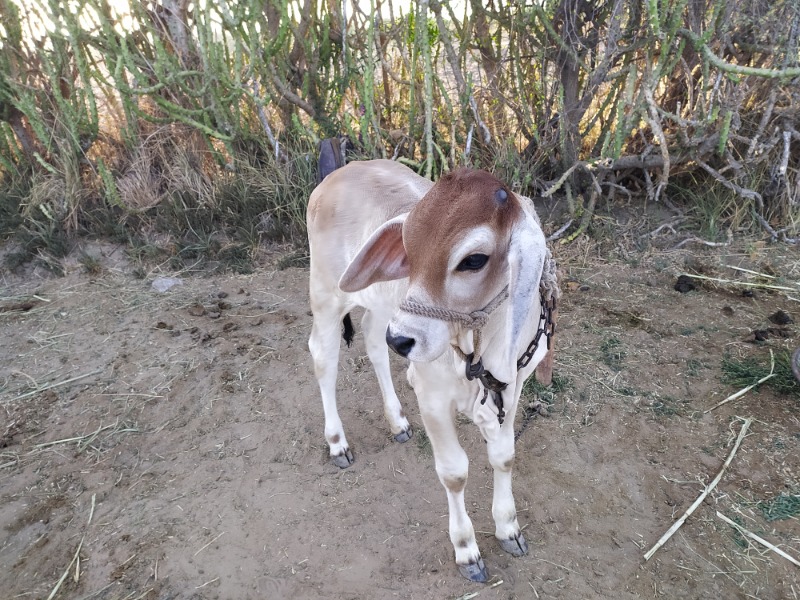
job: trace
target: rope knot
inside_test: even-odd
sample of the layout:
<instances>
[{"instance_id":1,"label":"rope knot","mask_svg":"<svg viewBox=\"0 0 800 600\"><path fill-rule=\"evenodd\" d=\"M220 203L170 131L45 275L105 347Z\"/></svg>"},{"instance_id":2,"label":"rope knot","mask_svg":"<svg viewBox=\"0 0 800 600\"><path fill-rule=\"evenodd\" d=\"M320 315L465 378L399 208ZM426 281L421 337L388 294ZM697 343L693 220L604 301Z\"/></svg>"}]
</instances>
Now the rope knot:
<instances>
[{"instance_id":1,"label":"rope knot","mask_svg":"<svg viewBox=\"0 0 800 600\"><path fill-rule=\"evenodd\" d=\"M487 322L489 317L489 313L482 309L480 309L468 314L472 321L473 328L482 328Z\"/></svg>"}]
</instances>

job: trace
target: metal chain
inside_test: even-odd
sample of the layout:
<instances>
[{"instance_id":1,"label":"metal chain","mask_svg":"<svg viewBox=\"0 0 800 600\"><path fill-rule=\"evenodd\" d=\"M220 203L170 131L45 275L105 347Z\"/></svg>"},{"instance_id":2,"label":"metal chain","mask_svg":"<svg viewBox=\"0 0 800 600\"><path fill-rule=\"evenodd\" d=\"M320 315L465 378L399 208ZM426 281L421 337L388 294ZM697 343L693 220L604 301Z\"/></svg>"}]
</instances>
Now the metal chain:
<instances>
[{"instance_id":1,"label":"metal chain","mask_svg":"<svg viewBox=\"0 0 800 600\"><path fill-rule=\"evenodd\" d=\"M529 364L538 348L538 345L542 335L546 337L548 350L551 348L552 338L555 333L556 325L553 319L553 314L556 309L556 297L552 293L548 299L543 292L540 297L541 302L540 325L535 336L522 355L517 362L517 369L520 370L524 368ZM541 324L542 320L545 323Z\"/></svg>"}]
</instances>

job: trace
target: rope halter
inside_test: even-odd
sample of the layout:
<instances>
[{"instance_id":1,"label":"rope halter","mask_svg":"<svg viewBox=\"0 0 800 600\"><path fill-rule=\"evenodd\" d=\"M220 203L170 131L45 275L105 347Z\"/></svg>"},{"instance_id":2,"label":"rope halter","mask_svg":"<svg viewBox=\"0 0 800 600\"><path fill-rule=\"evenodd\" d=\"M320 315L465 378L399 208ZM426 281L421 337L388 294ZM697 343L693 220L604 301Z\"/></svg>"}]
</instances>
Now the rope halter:
<instances>
[{"instance_id":1,"label":"rope halter","mask_svg":"<svg viewBox=\"0 0 800 600\"><path fill-rule=\"evenodd\" d=\"M473 353L467 355L456 343L452 346L457 355L466 363L466 376L467 380L479 379L484 389L484 394L480 404L484 404L490 391L494 403L498 410L497 418L500 424L504 422L505 415L502 393L508 384L498 380L482 364L480 348L481 344L481 330L486 324L492 312L509 297L509 288L507 284L484 308L468 313L464 313L443 308L425 305L411 300L404 300L399 307L401 311L420 316L461 324L473 332ZM557 301L561 294L557 281L557 270L555 261L548 249L539 285L541 309L537 333L517 362L517 371L528 365L537 349L542 334L546 336L548 351L551 346L551 339L555 332L555 324L554 317Z\"/></svg>"},{"instance_id":2,"label":"rope halter","mask_svg":"<svg viewBox=\"0 0 800 600\"><path fill-rule=\"evenodd\" d=\"M473 345L474 349L472 355L467 355L456 345L452 346L459 356L470 364L477 364L480 360L481 330L486 324L492 312L509 297L509 289L507 284L484 308L476 310L470 313L464 313L444 308L426 305L410 300L404 300L399 307L402 311L416 315L449 322L458 323L473 331Z\"/></svg>"}]
</instances>

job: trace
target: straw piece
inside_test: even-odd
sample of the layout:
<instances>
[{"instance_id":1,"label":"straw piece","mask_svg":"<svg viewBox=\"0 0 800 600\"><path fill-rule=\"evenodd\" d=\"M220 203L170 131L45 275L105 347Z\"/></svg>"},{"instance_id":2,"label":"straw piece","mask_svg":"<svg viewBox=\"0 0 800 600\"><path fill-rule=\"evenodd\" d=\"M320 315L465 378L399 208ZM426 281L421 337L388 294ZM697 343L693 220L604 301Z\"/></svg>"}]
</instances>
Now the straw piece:
<instances>
[{"instance_id":1,"label":"straw piece","mask_svg":"<svg viewBox=\"0 0 800 600\"><path fill-rule=\"evenodd\" d=\"M194 556L196 556L201 552L212 544L216 541L226 533L227 532L223 531L206 544L200 548L197 552L195 552Z\"/></svg>"},{"instance_id":2,"label":"straw piece","mask_svg":"<svg viewBox=\"0 0 800 600\"><path fill-rule=\"evenodd\" d=\"M105 368L101 368L94 371L65 380L57 383L49 384L26 393L4 402L2 403L11 403L47 390L64 385L101 373Z\"/></svg>"},{"instance_id":3,"label":"straw piece","mask_svg":"<svg viewBox=\"0 0 800 600\"><path fill-rule=\"evenodd\" d=\"M57 445L78 441L79 445L83 444L84 446L89 445L83 443L87 440L93 441L99 433L109 429L117 427L119 423L118 419L115 423L105 426L101 426L93 432L85 435L61 439L37 444L33 447L38 450Z\"/></svg>"},{"instance_id":4,"label":"straw piece","mask_svg":"<svg viewBox=\"0 0 800 600\"><path fill-rule=\"evenodd\" d=\"M80 556L80 552L85 539L85 533L81 539L74 555L71 561L59 580L58 581L48 597L47 600L52 600L57 594L60 588L70 573L73 565L76 565L76 569L74 577L74 581L79 581ZM96 494L93 494L91 498L91 506L87 527L91 522L94 513L96 502Z\"/></svg>"},{"instance_id":5,"label":"straw piece","mask_svg":"<svg viewBox=\"0 0 800 600\"><path fill-rule=\"evenodd\" d=\"M779 548L755 534L751 532L729 518L717 511L715 515L738 530L739 532L764 546L790 561L797 566L800 567L800 562Z\"/></svg>"},{"instance_id":6,"label":"straw piece","mask_svg":"<svg viewBox=\"0 0 800 600\"><path fill-rule=\"evenodd\" d=\"M80 541L74 556L68 566L46 600L51 600L55 597L63 583L71 571L73 564L75 564L78 559L79 561L79 555L84 539L83 537Z\"/></svg>"},{"instance_id":7,"label":"straw piece","mask_svg":"<svg viewBox=\"0 0 800 600\"><path fill-rule=\"evenodd\" d=\"M768 274L755 271L748 269L735 266L731 265L726 265L727 267L737 271L743 272L765 278L770 279L776 279L777 277Z\"/></svg>"},{"instance_id":8,"label":"straw piece","mask_svg":"<svg viewBox=\"0 0 800 600\"><path fill-rule=\"evenodd\" d=\"M753 287L785 291L790 291L794 292L798 291L798 287L789 287L753 282L736 281L699 275L693 274L683 273L686 277L720 283L742 286Z\"/></svg>"},{"instance_id":9,"label":"straw piece","mask_svg":"<svg viewBox=\"0 0 800 600\"><path fill-rule=\"evenodd\" d=\"M686 511L658 541L644 556L645 561L649 560L659 548L665 544L704 500L710 492L714 489L721 479L725 471L732 461L753 419L742 419L744 423L732 450L716 477L704 490L697 499Z\"/></svg>"}]
</instances>

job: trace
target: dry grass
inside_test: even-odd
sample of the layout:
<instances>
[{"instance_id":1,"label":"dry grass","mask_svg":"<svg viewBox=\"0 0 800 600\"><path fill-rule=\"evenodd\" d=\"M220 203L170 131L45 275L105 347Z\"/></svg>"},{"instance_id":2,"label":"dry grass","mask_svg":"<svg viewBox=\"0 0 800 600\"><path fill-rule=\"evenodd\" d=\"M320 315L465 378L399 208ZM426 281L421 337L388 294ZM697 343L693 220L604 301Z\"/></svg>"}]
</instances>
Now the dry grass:
<instances>
[{"instance_id":1,"label":"dry grass","mask_svg":"<svg viewBox=\"0 0 800 600\"><path fill-rule=\"evenodd\" d=\"M122 157L117 161L123 166L115 181L119 196L125 210L140 214L174 196L181 197L193 204L209 204L213 199L210 173L205 172L207 165L206 155L208 151L198 145L197 133L185 127L176 125L155 127L143 136L127 157Z\"/></svg>"}]
</instances>

